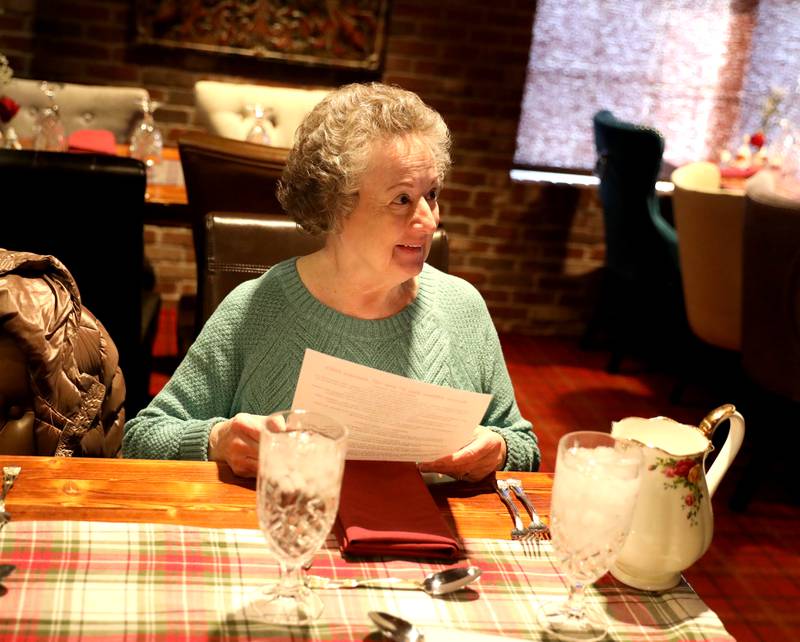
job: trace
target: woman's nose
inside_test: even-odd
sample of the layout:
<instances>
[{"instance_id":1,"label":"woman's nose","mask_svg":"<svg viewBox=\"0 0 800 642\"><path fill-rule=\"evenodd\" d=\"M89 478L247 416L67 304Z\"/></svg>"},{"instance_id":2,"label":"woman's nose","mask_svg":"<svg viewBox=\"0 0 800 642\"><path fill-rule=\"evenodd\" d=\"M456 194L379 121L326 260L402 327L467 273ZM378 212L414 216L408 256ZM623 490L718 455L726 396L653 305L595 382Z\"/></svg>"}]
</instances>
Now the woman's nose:
<instances>
[{"instance_id":1,"label":"woman's nose","mask_svg":"<svg viewBox=\"0 0 800 642\"><path fill-rule=\"evenodd\" d=\"M437 229L439 222L439 215L438 204L435 200L431 205L426 198L421 198L415 213L415 220L414 224L419 227L431 232Z\"/></svg>"}]
</instances>

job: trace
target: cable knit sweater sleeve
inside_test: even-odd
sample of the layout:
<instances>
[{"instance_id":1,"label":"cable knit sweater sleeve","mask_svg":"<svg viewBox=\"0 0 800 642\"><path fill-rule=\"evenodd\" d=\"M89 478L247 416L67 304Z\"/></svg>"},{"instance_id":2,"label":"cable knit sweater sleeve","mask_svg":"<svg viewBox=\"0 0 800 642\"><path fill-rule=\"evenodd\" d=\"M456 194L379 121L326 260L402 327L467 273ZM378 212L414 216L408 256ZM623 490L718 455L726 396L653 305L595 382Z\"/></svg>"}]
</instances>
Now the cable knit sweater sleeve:
<instances>
[{"instance_id":1,"label":"cable knit sweater sleeve","mask_svg":"<svg viewBox=\"0 0 800 642\"><path fill-rule=\"evenodd\" d=\"M484 419L484 425L501 434L506 441L507 453L504 470L531 471L539 470L540 462L540 453L537 439L532 429L532 424L521 416L515 398L513 387L505 363L497 332L490 322L485 329L485 356L484 360L485 368L484 373L487 389L492 391L493 397Z\"/></svg>"},{"instance_id":2,"label":"cable knit sweater sleeve","mask_svg":"<svg viewBox=\"0 0 800 642\"><path fill-rule=\"evenodd\" d=\"M213 425L232 416L231 407L243 365L243 351L241 343L237 338L239 322L247 308L246 303L255 282L249 282L230 295L212 316L165 387L150 404L126 424L122 450L124 458L207 460L208 456L208 438Z\"/></svg>"},{"instance_id":3,"label":"cable knit sweater sleeve","mask_svg":"<svg viewBox=\"0 0 800 642\"><path fill-rule=\"evenodd\" d=\"M448 314L443 323L444 327L451 329L457 349L451 354L451 362L463 359L468 372L454 375L456 387L469 389L468 380L473 390L493 395L481 425L498 432L506 440L507 452L504 470L537 471L540 464L540 453L537 440L530 422L522 417L517 405L512 383L507 369L498 335L485 302L479 292L470 284L453 276L437 273L438 278L445 282L437 288L439 304L436 308Z\"/></svg>"}]
</instances>

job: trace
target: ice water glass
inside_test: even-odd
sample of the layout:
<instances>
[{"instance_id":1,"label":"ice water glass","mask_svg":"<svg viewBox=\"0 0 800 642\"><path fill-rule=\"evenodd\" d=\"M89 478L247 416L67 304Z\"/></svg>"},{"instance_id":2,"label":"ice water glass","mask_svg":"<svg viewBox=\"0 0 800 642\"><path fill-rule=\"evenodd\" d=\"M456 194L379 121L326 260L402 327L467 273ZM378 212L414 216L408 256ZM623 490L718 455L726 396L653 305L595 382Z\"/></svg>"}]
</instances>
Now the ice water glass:
<instances>
[{"instance_id":1,"label":"ice water glass","mask_svg":"<svg viewBox=\"0 0 800 642\"><path fill-rule=\"evenodd\" d=\"M263 586L245 609L248 616L264 622L294 625L306 624L318 618L323 609L322 600L306 585L303 568L327 538L337 513L346 451L346 429L343 424L322 414L300 410L278 412L266 417L260 435L257 486L257 510L260 526L271 552L279 561L279 579Z\"/></svg>"},{"instance_id":2,"label":"ice water glass","mask_svg":"<svg viewBox=\"0 0 800 642\"><path fill-rule=\"evenodd\" d=\"M570 582L569 596L565 603L547 607L542 614L543 626L551 637L564 640L602 640L607 632L609 623L603 614L585 605L585 588L608 571L622 547L630 528L635 504L642 477L643 456L640 447L631 442L617 439L606 433L584 431L565 434L559 441L554 480L551 510L552 545L559 565Z\"/></svg>"}]
</instances>

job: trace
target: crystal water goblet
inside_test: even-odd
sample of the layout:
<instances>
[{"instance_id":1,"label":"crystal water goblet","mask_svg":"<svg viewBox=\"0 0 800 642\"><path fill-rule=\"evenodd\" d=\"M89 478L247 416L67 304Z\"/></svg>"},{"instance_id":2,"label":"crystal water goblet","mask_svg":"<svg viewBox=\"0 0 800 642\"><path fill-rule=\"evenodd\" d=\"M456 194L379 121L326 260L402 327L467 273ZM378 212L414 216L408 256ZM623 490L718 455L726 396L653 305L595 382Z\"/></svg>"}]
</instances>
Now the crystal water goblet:
<instances>
[{"instance_id":1,"label":"crystal water goblet","mask_svg":"<svg viewBox=\"0 0 800 642\"><path fill-rule=\"evenodd\" d=\"M248 113L252 114L254 119L253 124L247 134L245 140L249 142L264 145L271 145L270 126L273 122L273 116L272 112L267 110L260 104L253 105L248 105L247 109Z\"/></svg>"},{"instance_id":2,"label":"crystal water goblet","mask_svg":"<svg viewBox=\"0 0 800 642\"><path fill-rule=\"evenodd\" d=\"M34 127L34 149L46 151L67 151L67 141L64 127L59 114L59 107L55 99L56 90L62 87L47 81L42 81L40 88L49 101L48 105L39 111Z\"/></svg>"},{"instance_id":3,"label":"crystal water goblet","mask_svg":"<svg viewBox=\"0 0 800 642\"><path fill-rule=\"evenodd\" d=\"M138 103L142 110L143 116L134 127L131 136L129 150L131 157L142 160L150 172L152 167L160 163L163 156L163 136L154 119L154 112L160 107L160 103L153 101L148 97L143 99Z\"/></svg>"},{"instance_id":4,"label":"crystal water goblet","mask_svg":"<svg viewBox=\"0 0 800 642\"><path fill-rule=\"evenodd\" d=\"M322 414L298 409L278 412L267 416L260 435L257 483L257 510L260 526L271 552L279 561L279 579L261 587L256 596L246 607L247 616L260 621L293 625L307 624L318 618L323 609L322 601L305 583L304 566L324 542L332 526L337 513L346 451L346 429L343 424Z\"/></svg>"},{"instance_id":5,"label":"crystal water goblet","mask_svg":"<svg viewBox=\"0 0 800 642\"><path fill-rule=\"evenodd\" d=\"M621 550L630 528L635 504L642 477L643 457L640 447L629 441L617 439L606 433L590 431L582 431L564 434L558 446L551 510L552 547L562 570L570 582L569 596L564 603L549 606L541 612L542 626L551 637L563 640L601 640L607 635L608 623L603 613L585 605L585 588L607 572Z\"/></svg>"},{"instance_id":6,"label":"crystal water goblet","mask_svg":"<svg viewBox=\"0 0 800 642\"><path fill-rule=\"evenodd\" d=\"M266 110L262 104L247 105L247 112L253 115L253 124L244 139L249 143L256 143L260 145L269 145L273 142L270 133L271 125L274 125L274 116L271 110Z\"/></svg>"}]
</instances>

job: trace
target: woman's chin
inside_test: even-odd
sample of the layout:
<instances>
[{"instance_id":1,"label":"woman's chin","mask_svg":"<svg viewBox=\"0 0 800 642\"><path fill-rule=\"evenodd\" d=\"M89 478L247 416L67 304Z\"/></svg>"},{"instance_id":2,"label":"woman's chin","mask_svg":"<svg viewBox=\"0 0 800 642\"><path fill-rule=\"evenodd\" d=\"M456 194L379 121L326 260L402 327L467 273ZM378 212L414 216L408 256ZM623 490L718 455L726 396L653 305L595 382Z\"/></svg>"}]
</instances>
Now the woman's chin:
<instances>
[{"instance_id":1,"label":"woman's chin","mask_svg":"<svg viewBox=\"0 0 800 642\"><path fill-rule=\"evenodd\" d=\"M419 275L423 269L424 261L418 261L416 262L404 262L398 266L404 277L407 279L413 278Z\"/></svg>"}]
</instances>

